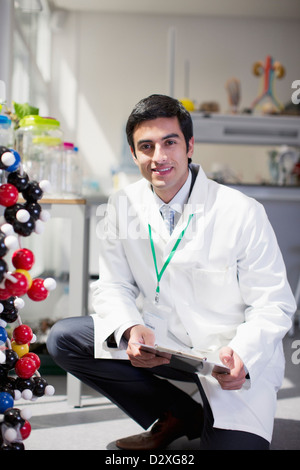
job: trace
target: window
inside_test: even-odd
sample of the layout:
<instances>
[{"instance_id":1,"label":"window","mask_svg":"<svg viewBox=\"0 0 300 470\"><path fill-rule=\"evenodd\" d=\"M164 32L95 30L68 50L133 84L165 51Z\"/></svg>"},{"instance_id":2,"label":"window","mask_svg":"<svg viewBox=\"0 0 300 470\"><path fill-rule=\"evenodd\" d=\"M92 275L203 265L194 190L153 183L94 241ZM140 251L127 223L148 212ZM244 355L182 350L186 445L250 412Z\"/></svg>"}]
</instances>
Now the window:
<instances>
[{"instance_id":1,"label":"window","mask_svg":"<svg viewBox=\"0 0 300 470\"><path fill-rule=\"evenodd\" d=\"M51 13L47 0L25 0L27 1L16 0L14 11L13 62L11 100L22 104L26 102L40 109L40 115L48 115L49 111L49 84L51 76ZM34 9L26 9L27 5ZM41 9L33 8L40 5Z\"/></svg>"}]
</instances>

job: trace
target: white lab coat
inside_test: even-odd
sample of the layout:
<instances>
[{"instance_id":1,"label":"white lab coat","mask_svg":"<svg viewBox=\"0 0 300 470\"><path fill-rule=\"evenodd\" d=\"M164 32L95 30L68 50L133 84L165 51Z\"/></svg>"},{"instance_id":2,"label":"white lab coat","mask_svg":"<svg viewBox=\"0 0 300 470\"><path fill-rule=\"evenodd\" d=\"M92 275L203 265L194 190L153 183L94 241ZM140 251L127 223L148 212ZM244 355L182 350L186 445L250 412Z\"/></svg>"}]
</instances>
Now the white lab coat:
<instances>
[{"instance_id":1,"label":"white lab coat","mask_svg":"<svg viewBox=\"0 0 300 470\"><path fill-rule=\"evenodd\" d=\"M154 299L156 284L156 277L148 233L148 224L151 225L159 270L169 254L179 234L185 227L190 214L195 213L174 256L160 282L160 303L172 308L169 328L177 337L208 355L216 352L223 346L231 346L242 359L249 372L251 384L250 388L237 391L223 391L213 377L200 377L214 416L214 427L255 433L270 441L272 434L276 402L276 392L281 384L284 372L284 358L281 340L291 326L291 318L296 308L294 299L287 281L283 260L273 231L261 204L237 191L209 180L199 166L193 165L194 171L199 172L189 201L171 237L167 231L154 199L149 183L143 179L112 196L108 205L106 217L99 221L97 232L100 239L100 278L92 287L94 298L95 358L127 358L124 350L107 348L105 339L119 327L143 322L140 311L136 306L136 298L140 293L143 298Z\"/></svg>"}]
</instances>

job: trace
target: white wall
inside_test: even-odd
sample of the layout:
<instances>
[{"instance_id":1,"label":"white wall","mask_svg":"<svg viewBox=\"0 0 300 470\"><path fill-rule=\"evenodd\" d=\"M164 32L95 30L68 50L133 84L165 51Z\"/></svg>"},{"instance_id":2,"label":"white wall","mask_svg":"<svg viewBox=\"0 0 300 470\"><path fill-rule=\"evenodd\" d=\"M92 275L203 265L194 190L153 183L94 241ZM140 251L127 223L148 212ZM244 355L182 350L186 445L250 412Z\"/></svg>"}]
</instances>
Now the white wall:
<instances>
[{"instance_id":1,"label":"white wall","mask_svg":"<svg viewBox=\"0 0 300 470\"><path fill-rule=\"evenodd\" d=\"M60 120L66 139L76 142L86 163L86 172L100 180L104 191L110 181L110 170L120 162L123 150L125 121L134 104L140 99L152 93L169 93L169 74L168 35L170 27L176 27L175 95L178 99L185 95L184 68L186 59L190 61L190 97L199 103L212 100L219 102L222 112L226 112L228 107L225 83L228 78L237 77L241 82L242 95L241 108L248 107L259 92L260 80L252 75L252 64L258 60L264 60L269 53L286 67L286 78L275 82L276 95L284 103L290 101L292 80L300 79L299 45L300 41L300 21L224 18L184 17L90 13L69 13L62 28L54 34L53 51L53 70L51 96L51 114ZM253 178L267 173L266 163L259 167L260 156L249 165L249 159L238 156L234 157L237 165L236 169L239 174L250 171ZM202 162L205 169L209 169L211 162L224 152L224 148L218 147L211 156L210 150L200 146L196 151L194 160Z\"/></svg>"}]
</instances>

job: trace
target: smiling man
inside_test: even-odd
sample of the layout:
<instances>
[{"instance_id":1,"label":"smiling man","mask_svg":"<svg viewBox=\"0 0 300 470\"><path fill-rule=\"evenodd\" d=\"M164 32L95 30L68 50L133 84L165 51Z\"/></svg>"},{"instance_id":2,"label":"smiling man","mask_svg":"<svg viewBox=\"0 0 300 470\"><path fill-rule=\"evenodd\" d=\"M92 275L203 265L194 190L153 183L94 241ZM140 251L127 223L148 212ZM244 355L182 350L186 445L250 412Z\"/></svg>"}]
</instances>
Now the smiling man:
<instances>
[{"instance_id":1,"label":"smiling man","mask_svg":"<svg viewBox=\"0 0 300 470\"><path fill-rule=\"evenodd\" d=\"M164 202L169 203L186 181L188 176L188 162L193 153L194 147L194 139L192 136L188 143L188 148L177 117L171 118L158 118L153 120L140 123L136 128L134 132L134 146L131 150L135 161L143 177L149 181L157 194Z\"/></svg>"},{"instance_id":2,"label":"smiling man","mask_svg":"<svg viewBox=\"0 0 300 470\"><path fill-rule=\"evenodd\" d=\"M296 307L287 279L284 265L275 236L262 206L239 192L208 179L200 166L191 163L194 146L192 118L178 100L162 95L152 95L137 103L128 119L126 131L133 158L143 178L111 196L107 209L107 216L100 239L100 278L93 286L95 315L63 319L53 327L48 342L49 352L60 366L103 394L123 410L146 430L140 434L119 439L115 444L123 450L152 450L164 448L177 438L186 435L190 440L200 436L200 448L215 450L268 449L272 434L277 392L282 382L284 367L282 339L291 326L291 319ZM196 367L172 356L163 357L144 351L138 343L153 345L161 334L207 356L219 356L220 360L230 371L226 374L213 372L210 376L198 373ZM196 382L201 396L201 404L172 381ZM128 221L134 214L138 236L132 235Z\"/></svg>"}]
</instances>

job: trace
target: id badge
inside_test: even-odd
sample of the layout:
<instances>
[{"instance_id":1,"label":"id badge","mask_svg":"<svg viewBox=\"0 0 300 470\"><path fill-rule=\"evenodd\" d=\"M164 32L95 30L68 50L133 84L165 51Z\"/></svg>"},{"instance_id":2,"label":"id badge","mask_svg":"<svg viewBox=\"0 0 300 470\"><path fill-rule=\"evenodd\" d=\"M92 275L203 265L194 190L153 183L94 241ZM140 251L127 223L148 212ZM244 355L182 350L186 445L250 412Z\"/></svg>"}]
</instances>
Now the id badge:
<instances>
[{"instance_id":1,"label":"id badge","mask_svg":"<svg viewBox=\"0 0 300 470\"><path fill-rule=\"evenodd\" d=\"M143 311L144 322L146 326L154 331L155 335L156 343L163 343L167 340L168 326L168 318L172 308L146 300L145 301Z\"/></svg>"}]
</instances>

